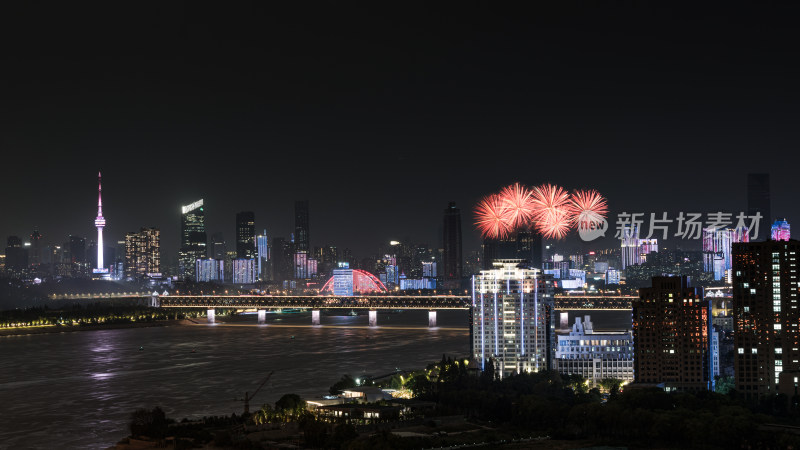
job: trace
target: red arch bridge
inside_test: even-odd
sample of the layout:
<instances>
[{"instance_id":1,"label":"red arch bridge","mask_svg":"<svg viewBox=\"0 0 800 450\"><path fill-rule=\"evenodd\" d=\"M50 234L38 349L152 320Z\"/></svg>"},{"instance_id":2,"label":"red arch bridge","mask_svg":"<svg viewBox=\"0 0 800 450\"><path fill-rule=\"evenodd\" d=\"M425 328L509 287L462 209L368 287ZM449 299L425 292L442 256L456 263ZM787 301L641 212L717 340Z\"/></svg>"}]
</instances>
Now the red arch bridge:
<instances>
[{"instance_id":1,"label":"red arch bridge","mask_svg":"<svg viewBox=\"0 0 800 450\"><path fill-rule=\"evenodd\" d=\"M436 327L436 311L441 310L468 310L471 306L471 297L454 295L404 296L381 295L377 296L364 295L358 296L308 295L277 296L251 295L215 295L211 296L195 295L152 296L152 305L167 308L191 308L206 309L209 323L214 323L215 309L242 310L258 310L258 323L265 323L267 310L298 309L312 310L312 324L320 326L320 309L369 310L369 326L377 326L377 310L393 310L420 309L429 311L429 326Z\"/></svg>"}]
</instances>

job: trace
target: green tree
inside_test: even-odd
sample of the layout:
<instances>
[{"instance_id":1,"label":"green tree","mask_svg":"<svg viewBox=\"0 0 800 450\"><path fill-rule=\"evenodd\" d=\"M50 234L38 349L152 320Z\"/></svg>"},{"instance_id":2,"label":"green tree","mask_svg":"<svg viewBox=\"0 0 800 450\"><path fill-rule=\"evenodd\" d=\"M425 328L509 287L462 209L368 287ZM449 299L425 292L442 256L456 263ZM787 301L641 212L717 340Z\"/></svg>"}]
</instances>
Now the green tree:
<instances>
[{"instance_id":1,"label":"green tree","mask_svg":"<svg viewBox=\"0 0 800 450\"><path fill-rule=\"evenodd\" d=\"M332 385L329 389L330 395L336 395L340 394L344 390L353 388L357 386L356 381L349 374L344 374L341 379Z\"/></svg>"}]
</instances>

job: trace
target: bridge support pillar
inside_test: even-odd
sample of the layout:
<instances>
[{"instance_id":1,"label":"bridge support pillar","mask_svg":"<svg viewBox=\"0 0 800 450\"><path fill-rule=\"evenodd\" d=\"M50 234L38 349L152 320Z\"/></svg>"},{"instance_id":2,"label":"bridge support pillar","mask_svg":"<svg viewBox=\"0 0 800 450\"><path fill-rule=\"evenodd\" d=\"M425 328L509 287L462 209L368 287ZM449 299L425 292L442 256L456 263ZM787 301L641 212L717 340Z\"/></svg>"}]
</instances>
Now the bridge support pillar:
<instances>
[{"instance_id":1,"label":"bridge support pillar","mask_svg":"<svg viewBox=\"0 0 800 450\"><path fill-rule=\"evenodd\" d=\"M429 323L429 327L437 327L437 311L429 311L428 315Z\"/></svg>"},{"instance_id":2,"label":"bridge support pillar","mask_svg":"<svg viewBox=\"0 0 800 450\"><path fill-rule=\"evenodd\" d=\"M312 310L311 319L312 317L312 325L319 325L321 324L320 319L320 310Z\"/></svg>"},{"instance_id":3,"label":"bridge support pillar","mask_svg":"<svg viewBox=\"0 0 800 450\"><path fill-rule=\"evenodd\" d=\"M373 310L369 310L369 326L372 327L376 327L377 325L377 311Z\"/></svg>"},{"instance_id":4,"label":"bridge support pillar","mask_svg":"<svg viewBox=\"0 0 800 450\"><path fill-rule=\"evenodd\" d=\"M207 310L207 323L212 324L216 323L215 322L215 309L212 308Z\"/></svg>"},{"instance_id":5,"label":"bridge support pillar","mask_svg":"<svg viewBox=\"0 0 800 450\"><path fill-rule=\"evenodd\" d=\"M257 311L258 319L258 324L261 325L265 324L266 320L266 310L259 310Z\"/></svg>"}]
</instances>

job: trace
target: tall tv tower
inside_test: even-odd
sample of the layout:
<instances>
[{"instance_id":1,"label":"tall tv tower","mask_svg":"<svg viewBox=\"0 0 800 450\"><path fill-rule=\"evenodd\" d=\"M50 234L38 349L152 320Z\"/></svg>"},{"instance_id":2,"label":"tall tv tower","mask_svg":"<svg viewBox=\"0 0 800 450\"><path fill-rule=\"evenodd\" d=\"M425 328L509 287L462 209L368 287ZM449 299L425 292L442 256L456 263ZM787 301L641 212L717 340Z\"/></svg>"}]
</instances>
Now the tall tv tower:
<instances>
[{"instance_id":1,"label":"tall tv tower","mask_svg":"<svg viewBox=\"0 0 800 450\"><path fill-rule=\"evenodd\" d=\"M97 266L95 272L100 273L104 272L103 249L103 229L106 223L102 213L102 192L101 173L98 171L98 209L97 216L95 220L95 225L97 228L98 233L97 246Z\"/></svg>"}]
</instances>

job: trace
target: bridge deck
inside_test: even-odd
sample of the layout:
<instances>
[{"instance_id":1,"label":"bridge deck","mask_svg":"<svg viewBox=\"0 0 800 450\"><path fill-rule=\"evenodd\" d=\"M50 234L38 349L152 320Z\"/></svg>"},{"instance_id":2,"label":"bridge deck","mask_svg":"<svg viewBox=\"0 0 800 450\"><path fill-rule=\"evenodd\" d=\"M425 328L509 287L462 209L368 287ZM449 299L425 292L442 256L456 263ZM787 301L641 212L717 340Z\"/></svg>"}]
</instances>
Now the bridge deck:
<instances>
[{"instance_id":1,"label":"bridge deck","mask_svg":"<svg viewBox=\"0 0 800 450\"><path fill-rule=\"evenodd\" d=\"M175 296L171 295L158 298L162 307L185 308L237 308L278 309L298 308L307 309L411 309L444 310L448 309L459 310L469 309L472 298L464 296L355 296L351 297L331 296L187 296Z\"/></svg>"}]
</instances>

